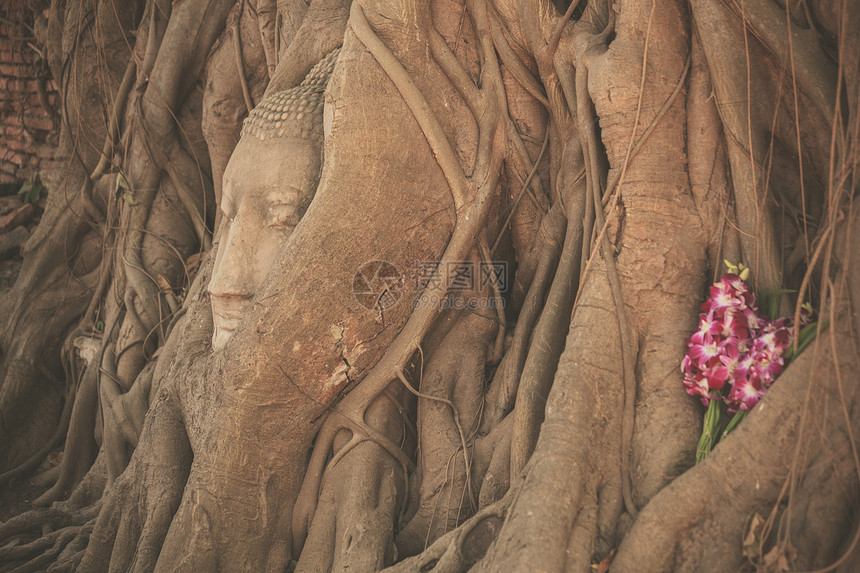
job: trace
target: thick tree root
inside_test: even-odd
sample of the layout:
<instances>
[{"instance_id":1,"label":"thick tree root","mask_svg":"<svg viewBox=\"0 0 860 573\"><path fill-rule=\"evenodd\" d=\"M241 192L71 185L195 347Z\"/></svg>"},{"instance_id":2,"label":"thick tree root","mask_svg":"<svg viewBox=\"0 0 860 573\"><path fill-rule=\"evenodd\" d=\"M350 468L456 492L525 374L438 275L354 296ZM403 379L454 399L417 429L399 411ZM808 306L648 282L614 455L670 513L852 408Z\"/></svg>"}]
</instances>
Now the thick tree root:
<instances>
[{"instance_id":1,"label":"thick tree root","mask_svg":"<svg viewBox=\"0 0 860 573\"><path fill-rule=\"evenodd\" d=\"M395 565L384 570L387 573L404 573L418 571L425 573L465 573L483 557L490 546L496 539L507 514L508 509L516 494L512 490L504 498L481 510L460 526L442 536L419 555L405 559Z\"/></svg>"},{"instance_id":2,"label":"thick tree root","mask_svg":"<svg viewBox=\"0 0 860 573\"><path fill-rule=\"evenodd\" d=\"M391 524L395 522L404 502L407 471L396 458L374 441L367 439L354 446L343 445L352 448L340 462L327 469L308 536L296 568L297 572L358 570L363 571L378 570L394 560L396 554ZM384 435L392 436L403 432L402 424L390 424L401 419L400 412L394 411L387 395L373 403L368 413L368 422Z\"/></svg>"},{"instance_id":3,"label":"thick tree root","mask_svg":"<svg viewBox=\"0 0 860 573\"><path fill-rule=\"evenodd\" d=\"M418 438L422 447L418 453L418 491L415 512L397 535L397 546L401 557L417 554L438 537L457 526L477 509L476 477L473 477L473 438L476 432L483 400L484 379L487 353L497 328L494 321L477 313L463 315L429 359L422 372L418 402Z\"/></svg>"},{"instance_id":4,"label":"thick tree root","mask_svg":"<svg viewBox=\"0 0 860 573\"><path fill-rule=\"evenodd\" d=\"M98 500L95 504L75 510L58 507L53 508L35 509L12 518L0 525L0 571L38 571L46 569L50 564L57 564L62 554L76 553L82 550L81 540L87 540L102 504Z\"/></svg>"}]
</instances>

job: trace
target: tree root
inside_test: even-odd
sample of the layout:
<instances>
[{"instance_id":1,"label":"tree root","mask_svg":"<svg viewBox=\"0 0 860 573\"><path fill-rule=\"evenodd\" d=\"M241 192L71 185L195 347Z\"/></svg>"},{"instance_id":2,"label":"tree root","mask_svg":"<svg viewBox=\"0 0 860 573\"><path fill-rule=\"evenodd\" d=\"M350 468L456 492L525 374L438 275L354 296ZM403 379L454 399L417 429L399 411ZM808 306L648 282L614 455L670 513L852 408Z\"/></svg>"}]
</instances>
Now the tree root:
<instances>
[{"instance_id":1,"label":"tree root","mask_svg":"<svg viewBox=\"0 0 860 573\"><path fill-rule=\"evenodd\" d=\"M422 367L420 393L409 387L418 398L418 438L422 447L419 451L418 492L415 512L397 535L397 545L400 557L417 554L437 538L458 525L478 508L477 497L474 490L478 480L473 474L473 437L476 432L482 403L487 349L496 329L494 323L486 317L475 313L463 315ZM410 383L402 378L404 386Z\"/></svg>"},{"instance_id":2,"label":"tree root","mask_svg":"<svg viewBox=\"0 0 860 573\"><path fill-rule=\"evenodd\" d=\"M443 535L419 555L405 559L393 566L385 569L385 573L404 573L418 571L425 573L465 573L482 558L497 537L516 492L512 491L502 499L487 507L482 509L459 527Z\"/></svg>"},{"instance_id":3,"label":"tree root","mask_svg":"<svg viewBox=\"0 0 860 573\"><path fill-rule=\"evenodd\" d=\"M569 322L579 280L580 258L583 233L580 223L584 215L586 198L585 180L579 179L580 185L571 176L564 180L569 186L560 192L564 199L567 223L566 232L558 266L543 311L532 335L532 344L523 368L513 416L510 476L519 475L532 453L536 443L545 405L557 364L563 348L564 334ZM569 141L564 153L565 172L576 173L582 169L583 159L580 146Z\"/></svg>"},{"instance_id":4,"label":"tree root","mask_svg":"<svg viewBox=\"0 0 860 573\"><path fill-rule=\"evenodd\" d=\"M335 451L335 458L326 470L306 542L295 570L301 572L317 571L378 570L394 559L396 553L392 527L404 502L408 470L401 461L375 440L366 437L356 442L355 437ZM405 396L402 388L395 396L385 393L372 404L367 413L368 425L377 429L378 433L394 447L412 449L414 438L404 434L405 427L397 423L405 413L399 403Z\"/></svg>"},{"instance_id":5,"label":"tree root","mask_svg":"<svg viewBox=\"0 0 860 573\"><path fill-rule=\"evenodd\" d=\"M551 285L560 254L563 230L565 223L560 206L554 206L542 220L536 239L539 245L536 251L537 264L533 280L527 292L514 330L512 343L501 362L487 392L481 430L481 434L485 435L493 428L513 409L520 384L522 370L527 358L533 328L541 315L547 290Z\"/></svg>"},{"instance_id":6,"label":"tree root","mask_svg":"<svg viewBox=\"0 0 860 573\"><path fill-rule=\"evenodd\" d=\"M0 548L0 571L35 571L44 570L48 564L55 563L68 546L79 538L87 539L102 503L97 503L74 511L60 507L40 509L35 509L12 518L0 525L0 543L6 542ZM70 549L80 546L80 541Z\"/></svg>"}]
</instances>

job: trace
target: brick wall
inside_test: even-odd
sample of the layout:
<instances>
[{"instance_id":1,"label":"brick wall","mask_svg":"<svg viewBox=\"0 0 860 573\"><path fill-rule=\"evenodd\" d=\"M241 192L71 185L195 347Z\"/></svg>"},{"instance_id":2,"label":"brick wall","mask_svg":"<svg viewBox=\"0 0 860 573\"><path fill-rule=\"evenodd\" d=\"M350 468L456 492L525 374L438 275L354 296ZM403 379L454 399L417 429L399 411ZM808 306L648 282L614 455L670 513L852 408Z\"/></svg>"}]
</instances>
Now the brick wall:
<instances>
[{"instance_id":1,"label":"brick wall","mask_svg":"<svg viewBox=\"0 0 860 573\"><path fill-rule=\"evenodd\" d=\"M39 93L39 77L48 78L47 68L29 44L36 45L31 32L32 19L23 7L12 7L17 2L7 0L6 5L0 9L0 184L16 184L46 168L53 159L58 125L42 104ZM52 80L46 78L43 83L48 104L56 110L58 97Z\"/></svg>"}]
</instances>

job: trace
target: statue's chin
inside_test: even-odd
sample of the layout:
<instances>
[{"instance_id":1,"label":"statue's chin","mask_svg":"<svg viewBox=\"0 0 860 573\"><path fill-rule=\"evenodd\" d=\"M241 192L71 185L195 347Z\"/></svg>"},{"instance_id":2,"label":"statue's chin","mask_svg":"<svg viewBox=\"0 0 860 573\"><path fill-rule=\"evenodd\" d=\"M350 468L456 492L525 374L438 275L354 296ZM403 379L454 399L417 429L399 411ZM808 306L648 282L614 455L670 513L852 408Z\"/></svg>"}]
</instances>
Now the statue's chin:
<instances>
[{"instance_id":1,"label":"statue's chin","mask_svg":"<svg viewBox=\"0 0 860 573\"><path fill-rule=\"evenodd\" d=\"M226 330L216 327L214 329L212 341L212 346L213 350L219 350L223 348L226 343L232 335L233 331L231 330Z\"/></svg>"}]
</instances>

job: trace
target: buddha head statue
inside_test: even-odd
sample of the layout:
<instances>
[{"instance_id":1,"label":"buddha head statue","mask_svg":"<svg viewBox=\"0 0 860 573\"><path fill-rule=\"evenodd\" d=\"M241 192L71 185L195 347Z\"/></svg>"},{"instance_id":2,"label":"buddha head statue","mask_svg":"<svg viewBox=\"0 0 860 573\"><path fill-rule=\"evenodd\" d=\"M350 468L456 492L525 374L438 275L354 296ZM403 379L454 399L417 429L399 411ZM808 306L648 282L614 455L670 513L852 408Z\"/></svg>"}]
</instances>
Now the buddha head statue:
<instances>
[{"instance_id":1,"label":"buddha head statue","mask_svg":"<svg viewBox=\"0 0 860 573\"><path fill-rule=\"evenodd\" d=\"M224 173L221 202L220 241L209 286L214 324L213 349L222 348L249 309L254 297L285 243L310 203L318 184L322 165L322 123L323 93L337 56L337 49L315 66L300 85L291 89L267 95L250 113L243 125L240 139L232 154Z\"/></svg>"}]
</instances>

